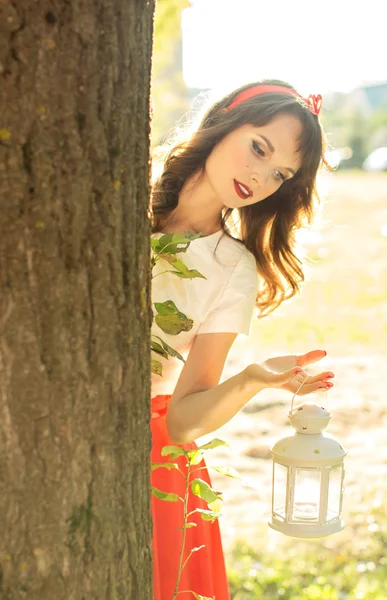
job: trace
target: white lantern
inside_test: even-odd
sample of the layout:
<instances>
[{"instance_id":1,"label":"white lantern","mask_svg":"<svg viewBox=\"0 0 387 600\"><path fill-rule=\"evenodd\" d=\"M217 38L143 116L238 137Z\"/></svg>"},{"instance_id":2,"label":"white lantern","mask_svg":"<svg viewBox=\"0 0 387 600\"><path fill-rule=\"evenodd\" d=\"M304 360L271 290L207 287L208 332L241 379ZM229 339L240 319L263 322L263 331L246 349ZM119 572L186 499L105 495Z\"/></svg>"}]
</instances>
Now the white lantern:
<instances>
[{"instance_id":1,"label":"white lantern","mask_svg":"<svg viewBox=\"0 0 387 600\"><path fill-rule=\"evenodd\" d=\"M272 517L269 523L270 527L287 535L300 538L314 538L326 536L341 530L344 526L341 515L342 507L344 468L343 462L346 452L339 442L332 436L323 432L330 420L331 416L327 409L318 404L307 402L293 409L294 395L288 417L295 430L293 434L278 441L271 449L273 464Z\"/></svg>"}]
</instances>

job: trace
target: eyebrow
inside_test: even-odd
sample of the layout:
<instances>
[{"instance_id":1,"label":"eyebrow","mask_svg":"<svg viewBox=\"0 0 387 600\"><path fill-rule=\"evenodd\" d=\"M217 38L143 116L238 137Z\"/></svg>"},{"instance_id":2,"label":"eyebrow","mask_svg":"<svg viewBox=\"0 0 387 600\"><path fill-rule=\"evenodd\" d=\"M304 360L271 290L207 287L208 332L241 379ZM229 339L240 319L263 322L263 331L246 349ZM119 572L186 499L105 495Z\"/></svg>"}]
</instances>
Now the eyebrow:
<instances>
[{"instance_id":1,"label":"eyebrow","mask_svg":"<svg viewBox=\"0 0 387 600\"><path fill-rule=\"evenodd\" d=\"M261 138L265 141L269 149L272 153L276 151L275 150L272 144L269 139L265 136L261 134L259 134ZM295 175L295 171L291 168L287 167L284 168L294 176Z\"/></svg>"}]
</instances>

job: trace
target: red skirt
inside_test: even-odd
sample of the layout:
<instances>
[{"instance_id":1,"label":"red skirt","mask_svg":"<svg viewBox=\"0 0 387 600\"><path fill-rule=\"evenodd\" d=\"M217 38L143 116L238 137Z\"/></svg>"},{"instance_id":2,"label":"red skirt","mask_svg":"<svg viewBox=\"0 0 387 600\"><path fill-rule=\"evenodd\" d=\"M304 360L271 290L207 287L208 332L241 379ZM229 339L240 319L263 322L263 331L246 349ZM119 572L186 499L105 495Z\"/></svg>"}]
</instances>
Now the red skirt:
<instances>
[{"instance_id":1,"label":"red skirt","mask_svg":"<svg viewBox=\"0 0 387 600\"><path fill-rule=\"evenodd\" d=\"M178 600L194 600L194 595L189 590L217 600L230 600L229 590L218 522L205 521L196 513L189 517L190 522L195 522L198 526L187 528L183 564L193 548L204 545L205 547L192 554L181 575L179 590ZM172 600L174 593L178 572L183 533L181 529L184 520L182 501L170 502L158 499L152 493L153 539L154 584L154 600ZM153 445L152 446L152 462L169 462L171 457L161 457L161 449L167 445L176 445L170 440L166 426L166 413L170 396L158 396L152 399L152 415L151 424ZM152 472L152 485L161 491L175 493L184 498L185 490L185 477L175 469L158 468ZM189 512L197 508L209 509L207 504L190 491L188 507ZM179 457L171 462L178 463L180 470L186 475L187 470L185 457ZM206 468L192 476L199 477L211 485L209 474ZM197 445L193 442L182 446L185 449L196 449ZM195 467L206 466L204 461Z\"/></svg>"}]
</instances>

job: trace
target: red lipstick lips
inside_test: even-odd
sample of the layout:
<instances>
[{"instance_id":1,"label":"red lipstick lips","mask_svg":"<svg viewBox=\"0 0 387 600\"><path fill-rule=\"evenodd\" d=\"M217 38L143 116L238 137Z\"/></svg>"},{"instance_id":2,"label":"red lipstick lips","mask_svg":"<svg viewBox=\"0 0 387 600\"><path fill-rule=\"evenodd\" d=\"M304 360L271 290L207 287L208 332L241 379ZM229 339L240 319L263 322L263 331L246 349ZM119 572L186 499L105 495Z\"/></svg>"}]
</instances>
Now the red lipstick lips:
<instances>
[{"instance_id":1,"label":"red lipstick lips","mask_svg":"<svg viewBox=\"0 0 387 600\"><path fill-rule=\"evenodd\" d=\"M253 195L253 193L251 189L247 186L241 183L234 179L234 186L235 190L239 197L245 200L246 199Z\"/></svg>"}]
</instances>

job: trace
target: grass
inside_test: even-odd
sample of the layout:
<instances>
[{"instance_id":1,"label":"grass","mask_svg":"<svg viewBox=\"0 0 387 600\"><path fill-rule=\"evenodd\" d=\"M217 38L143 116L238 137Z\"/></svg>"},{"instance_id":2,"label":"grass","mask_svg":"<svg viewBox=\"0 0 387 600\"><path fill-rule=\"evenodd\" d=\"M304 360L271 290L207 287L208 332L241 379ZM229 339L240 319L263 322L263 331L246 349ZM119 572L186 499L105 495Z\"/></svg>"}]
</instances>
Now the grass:
<instances>
[{"instance_id":1,"label":"grass","mask_svg":"<svg viewBox=\"0 0 387 600\"><path fill-rule=\"evenodd\" d=\"M364 499L364 507L371 505L371 511L365 509L350 516L350 521L355 524L343 534L335 534L343 540L332 549L332 537L314 541L306 542L284 538L280 551L268 551L251 547L242 542L238 543L228 558L230 587L232 600L278 600L387 600L387 559L386 555L387 533L387 518L384 508L387 498L385 493L381 501L372 507L372 496Z\"/></svg>"}]
</instances>

